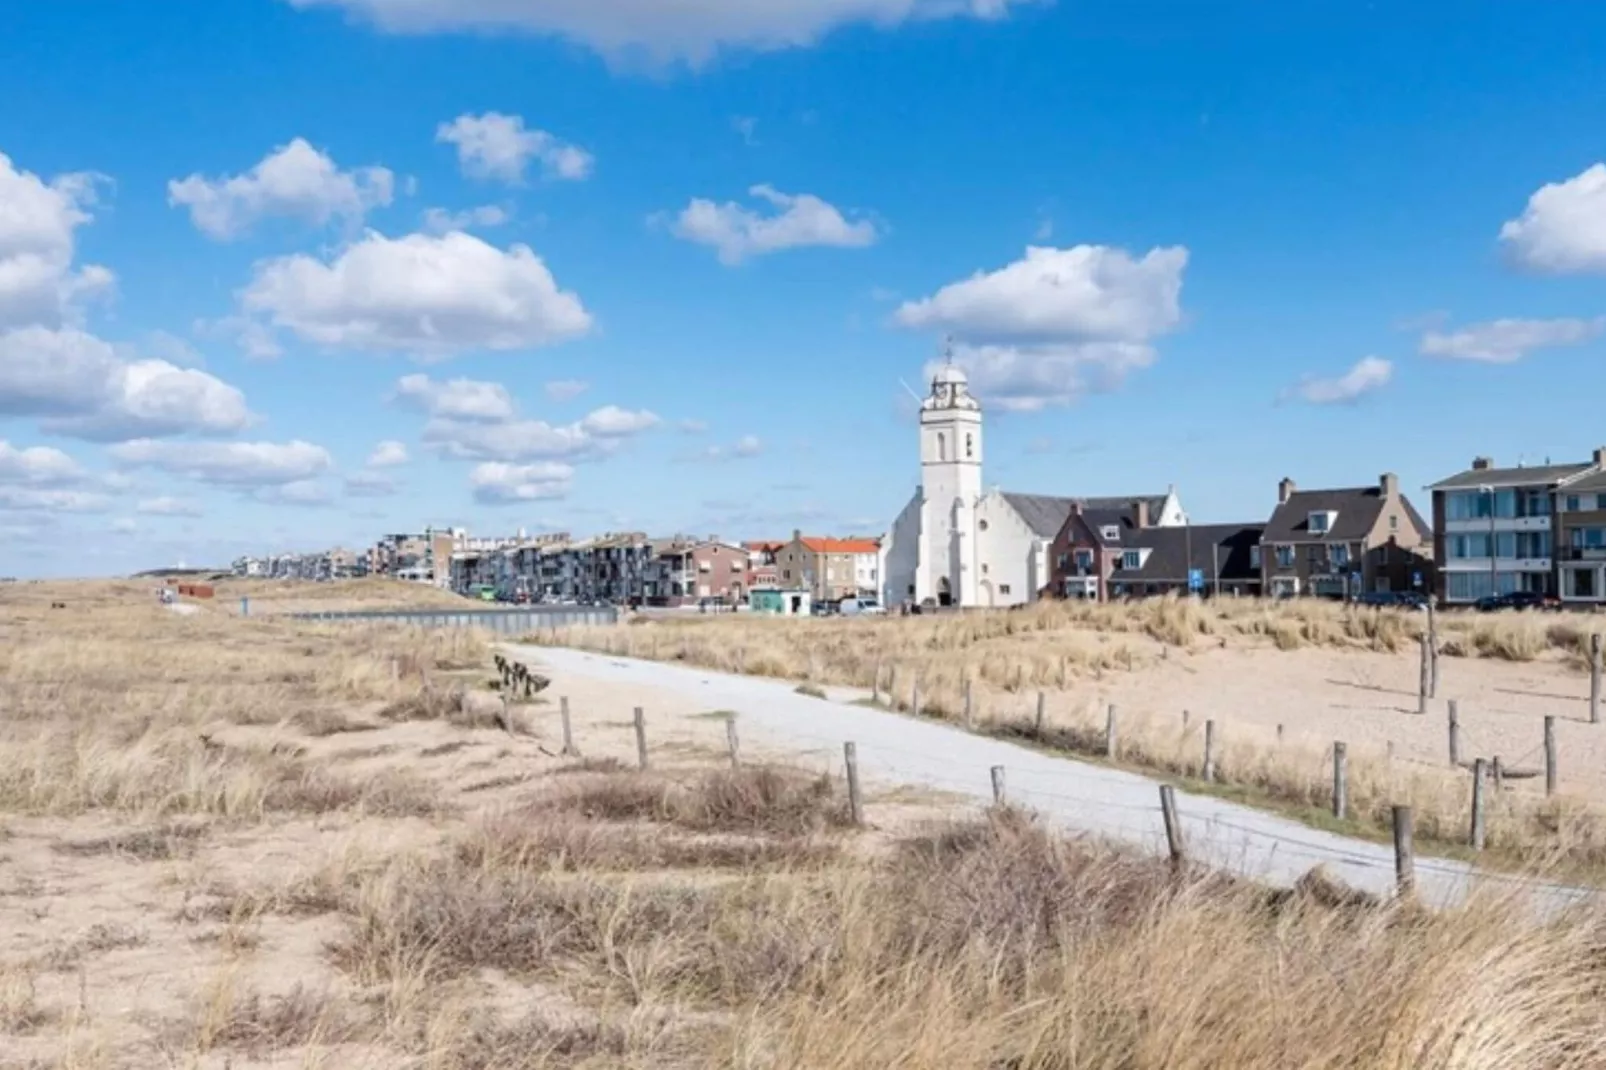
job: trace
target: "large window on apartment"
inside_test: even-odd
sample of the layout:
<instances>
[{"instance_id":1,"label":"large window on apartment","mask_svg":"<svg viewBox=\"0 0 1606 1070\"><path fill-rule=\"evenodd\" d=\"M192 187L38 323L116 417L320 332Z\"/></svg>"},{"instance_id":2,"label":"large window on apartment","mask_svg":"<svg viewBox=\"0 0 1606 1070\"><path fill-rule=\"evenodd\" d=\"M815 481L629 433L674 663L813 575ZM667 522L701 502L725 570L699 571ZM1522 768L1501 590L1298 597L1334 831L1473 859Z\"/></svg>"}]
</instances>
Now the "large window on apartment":
<instances>
[{"instance_id":1,"label":"large window on apartment","mask_svg":"<svg viewBox=\"0 0 1606 1070\"><path fill-rule=\"evenodd\" d=\"M1504 594L1523 589L1524 573L1506 571L1497 573L1496 589L1491 591L1490 573L1481 569L1467 572L1448 572L1444 574L1446 595L1449 600L1459 602L1471 602L1493 593Z\"/></svg>"},{"instance_id":2,"label":"large window on apartment","mask_svg":"<svg viewBox=\"0 0 1606 1070\"><path fill-rule=\"evenodd\" d=\"M1294 566L1295 562L1295 547L1291 545L1278 545L1276 548L1276 558L1278 566L1282 568L1290 568Z\"/></svg>"},{"instance_id":3,"label":"large window on apartment","mask_svg":"<svg viewBox=\"0 0 1606 1070\"><path fill-rule=\"evenodd\" d=\"M1572 549L1606 549L1606 528L1590 527L1592 528L1574 528L1569 530L1569 543Z\"/></svg>"},{"instance_id":4,"label":"large window on apartment","mask_svg":"<svg viewBox=\"0 0 1606 1070\"><path fill-rule=\"evenodd\" d=\"M1549 515L1549 493L1544 491L1519 491L1507 488L1494 491L1493 497L1494 517L1508 519L1520 516ZM1459 521L1490 518L1491 496L1486 492L1474 490L1451 493L1446 496L1446 519L1452 521Z\"/></svg>"}]
</instances>

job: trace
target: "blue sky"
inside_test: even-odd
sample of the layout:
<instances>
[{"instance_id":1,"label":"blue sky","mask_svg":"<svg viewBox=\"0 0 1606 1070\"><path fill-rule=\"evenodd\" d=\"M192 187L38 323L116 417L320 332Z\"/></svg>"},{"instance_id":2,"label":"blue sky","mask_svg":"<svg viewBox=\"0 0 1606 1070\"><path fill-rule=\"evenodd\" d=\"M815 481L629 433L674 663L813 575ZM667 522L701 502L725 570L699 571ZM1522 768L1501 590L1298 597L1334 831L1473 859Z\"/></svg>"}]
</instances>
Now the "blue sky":
<instances>
[{"instance_id":1,"label":"blue sky","mask_svg":"<svg viewBox=\"0 0 1606 1070\"><path fill-rule=\"evenodd\" d=\"M368 540L432 522L474 529L687 530L735 537L882 530L918 482L908 395L948 334L988 404L987 480L1015 490L1102 496L1177 486L1199 520L1263 518L1284 474L1307 486L1362 484L1391 469L1415 489L1487 452L1502 461L1578 458L1606 440L1601 421L1606 162L1606 10L1579 2L1374 4L1068 0L420 0L65 0L7 4L0 30L0 468L0 522L15 575L98 572Z\"/></svg>"}]
</instances>

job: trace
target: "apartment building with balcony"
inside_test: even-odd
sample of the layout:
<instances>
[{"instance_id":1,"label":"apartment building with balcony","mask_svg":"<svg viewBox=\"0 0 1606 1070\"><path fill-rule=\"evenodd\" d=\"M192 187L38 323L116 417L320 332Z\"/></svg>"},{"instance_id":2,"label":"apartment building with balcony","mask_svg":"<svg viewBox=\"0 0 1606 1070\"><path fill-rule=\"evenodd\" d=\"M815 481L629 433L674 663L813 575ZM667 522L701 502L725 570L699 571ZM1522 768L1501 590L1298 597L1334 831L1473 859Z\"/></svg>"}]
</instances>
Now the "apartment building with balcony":
<instances>
[{"instance_id":1,"label":"apartment building with balcony","mask_svg":"<svg viewBox=\"0 0 1606 1070\"><path fill-rule=\"evenodd\" d=\"M1432 484L1433 514L1439 565L1444 578L1443 599L1447 604L1467 604L1494 593L1530 592L1584 604L1606 602L1606 448L1595 450L1589 461L1497 468L1489 457L1476 457L1469 468Z\"/></svg>"},{"instance_id":2,"label":"apartment building with balcony","mask_svg":"<svg viewBox=\"0 0 1606 1070\"><path fill-rule=\"evenodd\" d=\"M1262 591L1271 596L1353 597L1365 592L1418 590L1425 593L1434 590L1433 530L1401 492L1395 474L1385 473L1371 486L1300 491L1292 479L1283 479L1278 486L1278 503L1262 533L1255 564L1262 572Z\"/></svg>"},{"instance_id":3,"label":"apartment building with balcony","mask_svg":"<svg viewBox=\"0 0 1606 1070\"><path fill-rule=\"evenodd\" d=\"M1606 527L1606 502L1598 498L1599 491L1583 487L1599 478L1606 460L1606 450L1597 450L1591 461L1497 468L1489 457L1476 457L1469 468L1432 484L1436 561L1442 576L1442 600L1448 604L1470 604L1488 595L1521 592L1558 596L1564 587L1588 602L1599 588L1600 572L1581 552L1575 557L1569 549L1572 538L1585 550L1592 529ZM1568 517L1564 535L1561 517Z\"/></svg>"},{"instance_id":4,"label":"apartment building with balcony","mask_svg":"<svg viewBox=\"0 0 1606 1070\"><path fill-rule=\"evenodd\" d=\"M701 541L678 535L672 538L652 540L652 553L644 572L644 600L648 605L676 607L698 605L708 601L736 605L745 598L749 565L749 553L745 547L725 543L713 535Z\"/></svg>"}]
</instances>

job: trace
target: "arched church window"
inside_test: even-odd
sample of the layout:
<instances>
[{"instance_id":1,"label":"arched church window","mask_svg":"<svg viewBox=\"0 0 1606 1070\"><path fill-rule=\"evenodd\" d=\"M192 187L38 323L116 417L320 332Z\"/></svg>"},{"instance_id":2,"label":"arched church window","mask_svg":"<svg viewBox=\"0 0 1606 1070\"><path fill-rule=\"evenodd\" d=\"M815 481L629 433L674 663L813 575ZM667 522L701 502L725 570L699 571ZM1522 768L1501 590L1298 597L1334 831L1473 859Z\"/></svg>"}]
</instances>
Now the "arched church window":
<instances>
[{"instance_id":1,"label":"arched church window","mask_svg":"<svg viewBox=\"0 0 1606 1070\"><path fill-rule=\"evenodd\" d=\"M967 460L973 458L973 437L971 434L967 433L965 441L966 456Z\"/></svg>"},{"instance_id":2,"label":"arched church window","mask_svg":"<svg viewBox=\"0 0 1606 1070\"><path fill-rule=\"evenodd\" d=\"M937 440L939 457L939 461L946 462L947 458L946 451L946 437L944 433L939 432L937 436Z\"/></svg>"}]
</instances>

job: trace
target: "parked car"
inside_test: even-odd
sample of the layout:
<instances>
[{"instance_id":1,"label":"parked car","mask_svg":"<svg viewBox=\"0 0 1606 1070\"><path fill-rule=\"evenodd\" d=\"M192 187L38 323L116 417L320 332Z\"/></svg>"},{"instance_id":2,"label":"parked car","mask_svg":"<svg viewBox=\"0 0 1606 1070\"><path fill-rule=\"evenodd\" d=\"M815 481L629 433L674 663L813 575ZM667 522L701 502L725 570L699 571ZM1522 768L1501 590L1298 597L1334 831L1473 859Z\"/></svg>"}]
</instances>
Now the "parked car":
<instances>
[{"instance_id":1,"label":"parked car","mask_svg":"<svg viewBox=\"0 0 1606 1070\"><path fill-rule=\"evenodd\" d=\"M1559 601L1552 596L1534 592L1520 591L1480 598L1473 606L1478 612L1492 612L1506 610L1539 610L1559 607Z\"/></svg>"}]
</instances>

